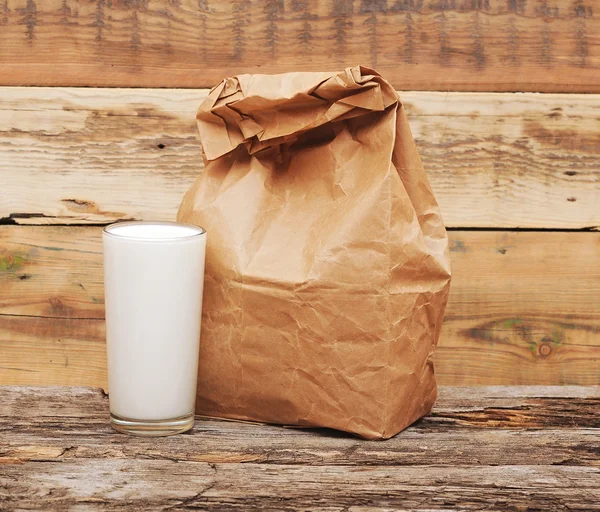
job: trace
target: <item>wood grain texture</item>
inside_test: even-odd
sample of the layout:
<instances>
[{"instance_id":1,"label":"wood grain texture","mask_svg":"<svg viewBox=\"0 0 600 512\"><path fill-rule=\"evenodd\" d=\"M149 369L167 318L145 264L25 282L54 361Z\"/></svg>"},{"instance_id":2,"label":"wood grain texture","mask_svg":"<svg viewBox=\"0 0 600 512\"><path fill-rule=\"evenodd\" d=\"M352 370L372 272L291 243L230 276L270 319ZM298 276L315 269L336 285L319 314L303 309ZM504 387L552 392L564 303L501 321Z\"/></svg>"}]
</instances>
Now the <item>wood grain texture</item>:
<instances>
[{"instance_id":1,"label":"wood grain texture","mask_svg":"<svg viewBox=\"0 0 600 512\"><path fill-rule=\"evenodd\" d=\"M600 232L501 232L455 231L450 233L453 276L449 303L436 358L436 367L440 383L447 385L533 384L600 385L600 268L597 264L600 257ZM100 227L1 226L0 231L0 384L72 384L106 386Z\"/></svg>"},{"instance_id":2,"label":"wood grain texture","mask_svg":"<svg viewBox=\"0 0 600 512\"><path fill-rule=\"evenodd\" d=\"M600 387L442 388L433 412L399 435L385 442L371 442L333 431L308 429L287 429L271 426L198 419L193 430L187 434L163 439L135 438L115 433L108 425L108 397L97 389L0 387L0 429L5 434L0 451L0 507L8 509L62 510L79 508L108 510L157 509L190 510L212 506L248 510L348 510L357 511L390 510L600 510L600 422L597 412L600 402Z\"/></svg>"},{"instance_id":3,"label":"wood grain texture","mask_svg":"<svg viewBox=\"0 0 600 512\"><path fill-rule=\"evenodd\" d=\"M180 90L37 88L5 88L0 91L0 167L3 176L0 191L0 220L22 224L108 223L120 219L174 219L181 198L203 167L194 115L207 90ZM479 94L406 92L401 95L424 163L448 227L555 228L580 229L600 227L600 95Z\"/></svg>"},{"instance_id":4,"label":"wood grain texture","mask_svg":"<svg viewBox=\"0 0 600 512\"><path fill-rule=\"evenodd\" d=\"M73 0L1 0L0 5L0 85L209 87L231 74L340 69L356 63L375 67L398 88L406 90L439 90L600 92L600 10L594 0L475 0L267 0L180 0L167 2L156 0L114 2Z\"/></svg>"}]
</instances>

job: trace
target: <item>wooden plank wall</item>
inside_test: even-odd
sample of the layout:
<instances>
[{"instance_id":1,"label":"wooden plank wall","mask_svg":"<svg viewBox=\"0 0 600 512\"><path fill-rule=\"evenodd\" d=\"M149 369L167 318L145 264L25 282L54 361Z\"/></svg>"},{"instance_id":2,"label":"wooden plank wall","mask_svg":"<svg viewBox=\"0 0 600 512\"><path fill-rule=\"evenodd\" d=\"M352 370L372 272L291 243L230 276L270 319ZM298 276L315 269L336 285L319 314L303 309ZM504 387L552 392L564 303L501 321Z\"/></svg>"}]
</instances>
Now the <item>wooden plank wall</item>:
<instances>
[{"instance_id":1,"label":"wooden plank wall","mask_svg":"<svg viewBox=\"0 0 600 512\"><path fill-rule=\"evenodd\" d=\"M193 114L210 87L227 74L337 69L358 63L374 66L398 88L450 233L454 280L436 363L440 382L447 385L510 384L600 384L600 94L600 7L590 0L326 0L131 1L0 0L0 384L49 384L106 385L100 226L121 219L172 219L182 195L203 168Z\"/></svg>"}]
</instances>

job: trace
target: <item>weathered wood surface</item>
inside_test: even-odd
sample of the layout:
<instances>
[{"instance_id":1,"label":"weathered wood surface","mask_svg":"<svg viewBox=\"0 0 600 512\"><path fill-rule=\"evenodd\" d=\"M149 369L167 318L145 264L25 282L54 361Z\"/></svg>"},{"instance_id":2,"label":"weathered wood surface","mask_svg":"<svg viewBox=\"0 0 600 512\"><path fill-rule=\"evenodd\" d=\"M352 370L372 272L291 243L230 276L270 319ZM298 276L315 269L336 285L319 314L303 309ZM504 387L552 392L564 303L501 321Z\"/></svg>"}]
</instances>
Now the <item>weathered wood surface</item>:
<instances>
[{"instance_id":1,"label":"weathered wood surface","mask_svg":"<svg viewBox=\"0 0 600 512\"><path fill-rule=\"evenodd\" d=\"M445 385L538 384L600 385L600 232L500 232L454 231L450 233L453 276L450 298L436 359L438 380ZM0 230L0 384L70 384L105 386L104 319L101 247L101 229L97 227L2 226Z\"/></svg>"},{"instance_id":2,"label":"weathered wood surface","mask_svg":"<svg viewBox=\"0 0 600 512\"><path fill-rule=\"evenodd\" d=\"M399 435L385 442L366 441L333 431L288 429L272 426L199 419L189 434L159 439L135 438L115 433L108 425L108 398L100 390L85 388L42 388L0 387L0 430L4 433L0 451L0 507L4 509L100 509L104 510L155 509L189 510L211 506L247 510L446 510L600 510L600 387L442 388L434 412Z\"/></svg>"},{"instance_id":3,"label":"weathered wood surface","mask_svg":"<svg viewBox=\"0 0 600 512\"><path fill-rule=\"evenodd\" d=\"M340 69L349 65L362 64L377 68L399 88L407 90L446 90L600 92L600 10L594 0L509 0L305 0L210 0L144 1L2 0L0 7L0 85L44 85L186 87L210 87L225 76L245 72L273 72Z\"/></svg>"},{"instance_id":4,"label":"weathered wood surface","mask_svg":"<svg viewBox=\"0 0 600 512\"><path fill-rule=\"evenodd\" d=\"M119 219L173 219L181 198L203 167L195 120L196 109L206 94L206 90L4 88L0 92L0 167L3 176L0 191L0 220L22 224L106 223ZM409 115L411 126L448 227L511 227L580 229L600 227L600 95L475 94L405 92L401 96Z\"/></svg>"}]
</instances>

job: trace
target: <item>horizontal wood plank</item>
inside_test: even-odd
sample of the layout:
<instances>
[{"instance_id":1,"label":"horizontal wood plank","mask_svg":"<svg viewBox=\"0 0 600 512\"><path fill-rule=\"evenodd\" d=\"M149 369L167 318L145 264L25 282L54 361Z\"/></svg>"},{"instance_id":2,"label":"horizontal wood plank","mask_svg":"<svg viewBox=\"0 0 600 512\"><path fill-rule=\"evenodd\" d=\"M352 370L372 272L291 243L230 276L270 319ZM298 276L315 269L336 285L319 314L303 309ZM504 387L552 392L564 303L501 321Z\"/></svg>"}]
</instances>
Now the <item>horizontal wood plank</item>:
<instances>
[{"instance_id":1,"label":"horizontal wood plank","mask_svg":"<svg viewBox=\"0 0 600 512\"><path fill-rule=\"evenodd\" d=\"M482 464L514 464L515 452L519 452L519 464L535 465L562 464L600 466L597 453L600 448L600 440L593 429L600 428L600 420L595 412L600 403L600 387L500 387L461 388L442 387L433 411L406 431L384 443L369 443L348 434L321 429L298 430L273 426L199 418L195 427L188 435L163 440L163 454L153 438L137 438L130 443L119 444L123 438L108 426L108 397L100 389L51 387L1 387L3 412L0 424L8 439L0 452L0 464L34 461L62 462L75 459L145 459L216 463L252 462L257 464L375 466L410 466L424 464L446 465L450 459L457 465L471 465L475 459ZM58 423L73 435L48 437L47 432ZM112 449L107 451L104 443L111 441ZM79 446L73 446L74 436Z\"/></svg>"},{"instance_id":2,"label":"horizontal wood plank","mask_svg":"<svg viewBox=\"0 0 600 512\"><path fill-rule=\"evenodd\" d=\"M0 220L21 224L102 224L121 219L174 219L181 198L203 168L200 145L195 124L195 113L207 90L86 89L62 88L3 88L0 93L0 165L3 181L0 190ZM598 95L481 94L408 92L401 95L426 168L446 222L449 227L553 228L570 229L597 228L600 224L600 120Z\"/></svg>"},{"instance_id":3,"label":"horizontal wood plank","mask_svg":"<svg viewBox=\"0 0 600 512\"><path fill-rule=\"evenodd\" d=\"M450 298L439 347L436 354L436 367L440 383L448 385L525 384L600 384L600 287L600 232L500 232L456 231L450 233L453 276ZM0 384L72 384L105 386L104 318L100 227L61 227L1 226L0 231Z\"/></svg>"},{"instance_id":4,"label":"horizontal wood plank","mask_svg":"<svg viewBox=\"0 0 600 512\"><path fill-rule=\"evenodd\" d=\"M24 509L39 508L41 503L51 509L66 509L77 506L105 510L155 509L190 510L213 508L274 511L335 510L369 511L376 510L433 510L458 510L447 506L468 502L470 510L480 510L491 505L493 510L562 510L588 512L600 509L599 468L570 466L509 466L407 467L399 471L397 467L353 468L342 466L314 466L293 467L278 465L188 462L153 460L96 459L68 461L58 463L38 462L7 465L0 475L0 484L9 491L6 500L9 506Z\"/></svg>"},{"instance_id":5,"label":"horizontal wood plank","mask_svg":"<svg viewBox=\"0 0 600 512\"><path fill-rule=\"evenodd\" d=\"M355 63L375 67L398 88L406 90L438 90L600 92L600 12L593 0L556 0L539 2L488 0L324 0L270 0L266 1L232 0L182 0L167 2L156 0L118 2L70 0L4 0L0 5L0 85L208 87L231 74L340 69Z\"/></svg>"},{"instance_id":6,"label":"horizontal wood plank","mask_svg":"<svg viewBox=\"0 0 600 512\"><path fill-rule=\"evenodd\" d=\"M0 450L0 504L7 509L46 509L99 508L109 510L166 508L180 510L214 507L249 510L383 510L458 510L516 510L597 510L600 496L600 446L598 409L600 387L443 388L432 413L399 435L384 442L370 442L342 433L316 429L286 429L265 425L198 419L189 434L160 439L125 436L114 432L108 425L108 397L98 389L0 387L0 426L5 438ZM531 431L531 418L548 422ZM466 412L474 415L465 421Z\"/></svg>"}]
</instances>

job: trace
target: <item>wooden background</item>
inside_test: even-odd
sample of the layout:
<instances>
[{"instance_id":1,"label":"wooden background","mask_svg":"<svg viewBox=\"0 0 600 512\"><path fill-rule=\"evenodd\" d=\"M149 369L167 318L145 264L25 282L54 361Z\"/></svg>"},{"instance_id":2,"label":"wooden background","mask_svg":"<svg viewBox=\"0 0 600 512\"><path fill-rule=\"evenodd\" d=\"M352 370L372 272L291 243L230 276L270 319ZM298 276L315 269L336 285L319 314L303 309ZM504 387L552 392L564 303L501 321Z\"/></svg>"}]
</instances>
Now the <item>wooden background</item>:
<instances>
[{"instance_id":1,"label":"wooden background","mask_svg":"<svg viewBox=\"0 0 600 512\"><path fill-rule=\"evenodd\" d=\"M333 70L360 63L377 68L399 91L450 233L454 274L451 295L436 361L440 383L448 385L519 384L600 384L600 4L591 0L264 0L145 0L0 0L0 384L106 385L100 226L120 219L173 219L180 199L203 167L193 114L204 96L222 77L241 72L279 72L295 70Z\"/></svg>"}]
</instances>

